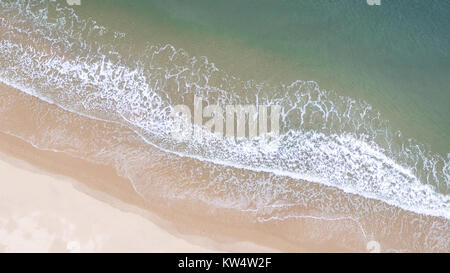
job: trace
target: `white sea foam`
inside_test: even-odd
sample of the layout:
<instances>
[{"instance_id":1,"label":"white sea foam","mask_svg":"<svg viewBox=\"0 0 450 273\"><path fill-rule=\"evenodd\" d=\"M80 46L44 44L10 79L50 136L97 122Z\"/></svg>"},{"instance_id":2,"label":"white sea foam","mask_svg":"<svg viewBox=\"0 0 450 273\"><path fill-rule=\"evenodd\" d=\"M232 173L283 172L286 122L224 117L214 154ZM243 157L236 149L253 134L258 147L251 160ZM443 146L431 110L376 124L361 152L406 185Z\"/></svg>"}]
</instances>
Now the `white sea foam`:
<instances>
[{"instance_id":1,"label":"white sea foam","mask_svg":"<svg viewBox=\"0 0 450 273\"><path fill-rule=\"evenodd\" d=\"M184 51L169 45L160 46L150 45L143 51L125 58L116 44L127 43L123 40L124 34L112 32L92 21L79 19L72 10L47 1L0 2L0 27L6 31L0 34L0 80L23 91L76 113L125 125L136 132L147 142L164 151L220 165L274 174L323 184L366 197L373 198L410 211L450 219L450 199L448 192L450 173L450 154L445 158L437 154L432 154L416 141L402 137L400 133L389 128L389 123L367 103L320 89L316 82L299 80L289 84L274 84L243 80L222 71L204 57L198 58L190 56ZM171 137L172 122L171 108L179 103L189 104L195 95L208 99L207 104L261 104L282 106L281 134L278 151L265 152L261 145L252 141L237 142L233 140L207 141L192 139L181 143Z\"/></svg>"}]
</instances>

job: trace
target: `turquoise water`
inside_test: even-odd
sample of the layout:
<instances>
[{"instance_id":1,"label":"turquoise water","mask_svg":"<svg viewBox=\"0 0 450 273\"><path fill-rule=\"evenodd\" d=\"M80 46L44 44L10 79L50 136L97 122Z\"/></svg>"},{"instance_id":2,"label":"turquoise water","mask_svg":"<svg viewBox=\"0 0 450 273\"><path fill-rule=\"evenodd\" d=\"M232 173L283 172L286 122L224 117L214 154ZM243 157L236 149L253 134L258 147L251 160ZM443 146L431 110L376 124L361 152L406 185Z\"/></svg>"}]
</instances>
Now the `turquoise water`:
<instances>
[{"instance_id":1,"label":"turquoise water","mask_svg":"<svg viewBox=\"0 0 450 273\"><path fill-rule=\"evenodd\" d=\"M445 1L385 1L379 6L369 6L362 0L338 1L309 0L305 1L109 1L91 1L87 3L87 13L101 8L119 10L122 15L113 25L129 33L137 32L136 36L150 40L155 31L146 26L165 28L176 34L181 31L192 43L179 43L182 48L196 47L203 42L209 44L204 34L219 36L226 40L243 43L250 48L261 48L265 54L283 63L285 70L268 68L273 74L271 80L316 80L323 88L335 90L340 94L357 98L363 98L378 109L382 115L405 134L429 145L433 151L446 155L450 146L450 55L450 38L448 34L450 22L450 4ZM234 63L244 63L245 69L259 70L258 63L250 58L236 59ZM219 64L223 58L233 58L233 53L209 52L211 61Z\"/></svg>"},{"instance_id":2,"label":"turquoise water","mask_svg":"<svg viewBox=\"0 0 450 273\"><path fill-rule=\"evenodd\" d=\"M177 174L185 177L182 185L172 182L170 198L201 200L210 205L245 211L265 211L269 208L276 212L263 219L281 219L312 216L292 214L288 207L301 206L318 211L319 219L350 219L361 227L366 218L373 222L378 209L390 215L392 206L417 214L420 224L410 224L437 233L426 240L440 240L439 250L448 246L450 155L450 76L450 38L448 34L450 4L443 1L382 1L382 6L370 6L363 1L124 1L82 1L82 5L69 7L64 1L1 1L0 66L0 81L75 114L120 125L137 134L145 146L129 148L125 154L134 158L129 161L116 151L118 144L87 152L87 157L101 155L116 163L115 168L131 181L140 194L167 178L155 176L146 170L146 165L177 165ZM278 149L253 141L205 141L194 139L179 141L170 136L173 122L170 111L177 104L192 104L194 95L202 97L206 104L260 104L281 106L281 128ZM66 138L45 134L42 139L38 133L32 139L48 149L57 149L73 143L62 143ZM157 149L158 163L151 162L152 156L138 158L148 150ZM443 221L431 227L423 215L435 216ZM373 207L365 199L382 201L388 208ZM396 218L386 224L388 234L397 227ZM76 142L86 141L89 148L93 139L83 139ZM112 143L122 138L113 136Z\"/></svg>"}]
</instances>

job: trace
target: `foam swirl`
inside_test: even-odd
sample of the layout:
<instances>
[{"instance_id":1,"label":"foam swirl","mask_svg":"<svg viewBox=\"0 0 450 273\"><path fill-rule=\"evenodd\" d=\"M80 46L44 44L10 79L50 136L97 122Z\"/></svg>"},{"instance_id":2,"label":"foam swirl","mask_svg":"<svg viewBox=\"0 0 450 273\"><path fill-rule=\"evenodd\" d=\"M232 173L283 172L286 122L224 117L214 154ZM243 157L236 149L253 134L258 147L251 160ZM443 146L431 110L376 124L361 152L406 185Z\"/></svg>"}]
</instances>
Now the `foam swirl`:
<instances>
[{"instance_id":1,"label":"foam swirl","mask_svg":"<svg viewBox=\"0 0 450 273\"><path fill-rule=\"evenodd\" d=\"M90 20L81 20L72 9L44 1L1 1L0 81L75 113L122 124L134 130L148 142L164 151L213 163L256 171L267 172L336 187L345 191L381 201L411 211L450 219L450 199L448 190L450 174L450 154L445 157L430 152L421 144L392 129L377 111L364 101L341 96L333 92L322 90L316 82L299 80L288 84L277 84L240 79L219 69L205 57L197 58L170 45L149 45L141 52L127 54L134 45L124 39L125 34L111 31ZM206 98L208 104L277 104L283 108L279 150L266 150L253 141L213 140L208 141L192 139L180 143L171 137L173 119L170 115L172 107L181 103L191 105L194 94Z\"/></svg>"}]
</instances>

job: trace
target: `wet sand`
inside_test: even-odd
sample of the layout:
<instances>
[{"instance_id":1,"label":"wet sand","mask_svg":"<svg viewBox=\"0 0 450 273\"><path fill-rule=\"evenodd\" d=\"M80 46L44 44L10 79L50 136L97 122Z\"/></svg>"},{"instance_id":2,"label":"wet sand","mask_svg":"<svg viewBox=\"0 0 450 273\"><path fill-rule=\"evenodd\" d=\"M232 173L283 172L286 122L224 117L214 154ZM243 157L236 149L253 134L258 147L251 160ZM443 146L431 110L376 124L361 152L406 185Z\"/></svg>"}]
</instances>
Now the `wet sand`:
<instances>
[{"instance_id":1,"label":"wet sand","mask_svg":"<svg viewBox=\"0 0 450 273\"><path fill-rule=\"evenodd\" d=\"M0 252L210 252L215 250L197 245L175 236L138 214L127 211L128 205L113 198L107 198L101 201L83 192L75 181L61 177L56 177L46 174L25 162L1 154L0 169L2 176L0 183ZM104 201L109 199L117 205L113 206Z\"/></svg>"},{"instance_id":2,"label":"wet sand","mask_svg":"<svg viewBox=\"0 0 450 273\"><path fill-rule=\"evenodd\" d=\"M125 134L126 138L117 138L118 131L97 121L75 115L8 86L0 85L0 95L1 129L9 133L0 133L0 149L2 165L1 194L12 200L22 200L15 203L0 199L0 216L9 220L0 222L2 251L66 251L77 247L82 251L136 251L141 252L168 251L199 252L204 251L303 252L310 251L319 252L366 252L366 241L373 240L370 236L382 236L382 251L417 251L431 249L436 246L441 250L448 248L445 230L449 223L442 219L424 217L386 206L380 201L365 199L316 184L287 180L292 185L297 185L305 190L319 192L328 191L325 197L333 196L347 198L346 205L361 204L371 209L362 223L335 215L329 215L331 218L309 217L315 210L300 206L284 209L283 215L307 215L272 221L255 221L258 215L224 208L213 208L202 202L167 198L154 189L162 184L170 190L184 181L177 164L183 169L197 163L191 160L169 162L170 166L160 165L151 166L153 161L168 160L157 153L144 153L136 144L132 134ZM124 178L124 171L108 162L80 160L83 152L96 153L123 143L126 148L109 151L113 154L131 150L132 154L120 154L127 164L136 164L136 158L145 159L137 166L146 166L145 172L137 172L149 182L148 187L136 190L130 180ZM417 236L442 225L444 231L442 241L430 241L431 245L424 247L423 237ZM30 139L44 144L49 138L64 141L49 143L67 152L59 152L36 147L30 144ZM34 247L11 243L33 238L31 228L39 239ZM319 194L313 201L325 205L332 205L333 200L321 200ZM34 224L43 213L51 216L38 222L47 228ZM415 248L402 250L403 241ZM105 140L112 137L112 147L105 146ZM61 219L65 219L70 225L60 225ZM193 183L188 186L202 187L201 183ZM12 132L19 132L23 137L16 137ZM281 216L275 211L266 215ZM144 157L136 157L134 153L143 153ZM27 191L29 183L34 187L32 191ZM21 221L25 221L25 226L20 226ZM79 218L86 213L89 217ZM371 230L381 231L379 235ZM60 234L52 237L47 234Z\"/></svg>"},{"instance_id":3,"label":"wet sand","mask_svg":"<svg viewBox=\"0 0 450 273\"><path fill-rule=\"evenodd\" d=\"M170 252L207 252L230 251L275 251L272 249L247 242L237 242L220 244L206 237L182 234L176 230L171 224L145 209L145 203L134 191L128 182L114 175L114 172L101 166L96 166L49 152L37 151L30 145L16 138L2 134L0 138L0 172L2 176L0 184L0 252ZM17 158L18 154L26 155L23 160ZM60 162L57 167L51 157ZM102 179L95 177L101 174ZM83 178L84 183L78 182Z\"/></svg>"},{"instance_id":4,"label":"wet sand","mask_svg":"<svg viewBox=\"0 0 450 273\"><path fill-rule=\"evenodd\" d=\"M166 209L146 201L136 192L129 180L117 175L116 170L111 167L82 160L64 153L39 149L17 137L0 132L0 159L2 171L1 185L0 214L2 218L0 228L0 251L67 251L68 237L66 227L59 225L54 227L45 220L39 221L40 225L32 224L22 227L15 222L33 218L34 214L50 215L56 219L67 219L70 228L77 230L84 239L81 243L81 250L92 251L110 251L169 252L240 251L273 252L281 249L294 251L299 249L298 246L281 241L256 231L239 228L222 227L221 223L215 223L206 217L202 219L177 208ZM28 244L18 243L24 238L44 228L48 230L40 235L41 241L28 240ZM105 243L92 244L93 239L103 235L109 237ZM20 95L30 100L54 108L53 106L27 95ZM24 115L19 104L13 107L17 113L9 113L17 116ZM2 85L1 90L8 95L15 89ZM28 235L16 238L14 233L23 234L22 228L28 230ZM26 117L21 116L23 123L16 126L27 128ZM91 222L79 217L85 214L90 215ZM54 233L67 234L63 236L45 236ZM93 220L104 214L100 223ZM4 200L17 200L17 202L9 202ZM257 244L253 241L260 241L264 244ZM159 243L153 243L156 237ZM262 246L270 245L275 247Z\"/></svg>"}]
</instances>

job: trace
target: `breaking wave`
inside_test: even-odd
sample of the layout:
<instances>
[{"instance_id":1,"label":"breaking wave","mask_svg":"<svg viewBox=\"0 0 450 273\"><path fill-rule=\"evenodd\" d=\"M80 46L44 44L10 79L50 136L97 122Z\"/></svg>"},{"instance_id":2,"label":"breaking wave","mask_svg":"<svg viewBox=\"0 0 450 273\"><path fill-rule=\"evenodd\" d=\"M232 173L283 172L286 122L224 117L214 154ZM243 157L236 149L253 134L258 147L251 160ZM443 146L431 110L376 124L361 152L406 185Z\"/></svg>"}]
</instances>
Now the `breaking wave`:
<instances>
[{"instance_id":1,"label":"breaking wave","mask_svg":"<svg viewBox=\"0 0 450 273\"><path fill-rule=\"evenodd\" d=\"M170 45L149 45L140 50L128 40L126 34L111 31L91 20L81 20L72 9L48 1L0 1L0 81L69 111L97 119L118 123L133 130L148 143L164 151L224 166L230 166L324 184L365 197L376 199L409 211L450 219L450 199L449 195L450 157L431 153L425 146L393 129L378 111L362 100L346 97L321 89L316 82L299 80L288 84L261 82L241 79L218 68L205 57L196 58ZM180 104L192 105L194 95L204 98L207 104L229 105L229 104L281 105L280 137L277 150L257 141L224 139L192 139L181 141L173 138L171 134L174 121L171 112L174 106Z\"/></svg>"}]
</instances>

